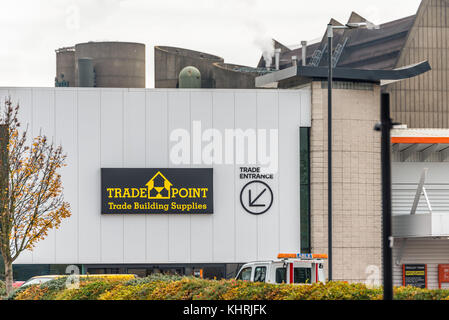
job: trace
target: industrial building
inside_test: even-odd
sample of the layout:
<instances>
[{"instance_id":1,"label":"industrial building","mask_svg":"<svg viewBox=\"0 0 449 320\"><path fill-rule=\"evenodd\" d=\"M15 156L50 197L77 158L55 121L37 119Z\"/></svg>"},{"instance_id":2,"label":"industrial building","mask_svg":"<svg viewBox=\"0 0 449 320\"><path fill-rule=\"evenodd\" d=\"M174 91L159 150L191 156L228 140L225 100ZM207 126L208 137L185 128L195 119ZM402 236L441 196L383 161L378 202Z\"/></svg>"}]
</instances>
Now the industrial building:
<instances>
[{"instance_id":1,"label":"industrial building","mask_svg":"<svg viewBox=\"0 0 449 320\"><path fill-rule=\"evenodd\" d=\"M33 135L41 131L62 144L68 155L68 166L63 169L65 199L71 204L72 214L58 230L54 230L31 251L23 253L15 263L16 277L24 277L28 270L39 268L45 273L70 265L79 265L82 272L95 273L129 272L143 276L157 271L193 274L200 269L206 277L232 277L240 264L250 261L272 259L280 252L326 252L325 233L325 139L326 120L324 116L326 88L322 86L324 68L315 68L310 76L306 72L311 69L297 66L302 78L309 81L295 90L235 89L131 89L109 88L0 88L0 97L10 96L21 105L21 123L29 123ZM359 70L335 75L351 84L336 90L335 171L335 280L362 282L366 280L366 267L381 265L380 176L380 158L379 135L372 129L378 118L381 78L374 80ZM128 190L148 187L148 201L137 206L133 196L111 195L122 183ZM411 77L427 70L421 66L388 72L387 78ZM204 203L189 196L185 186L206 190ZM179 145L183 134L187 135L187 157L179 161ZM158 195L151 191L157 176L168 193ZM217 139L228 136L229 130L235 132L230 144ZM213 145L214 161L209 161L204 156ZM268 174L246 175L241 172L258 172L266 169ZM183 198L181 192L172 193L171 188L186 190ZM213 130L213 144L206 136ZM251 132L259 134L265 132L266 136L251 136ZM172 205L186 204L186 210Z\"/></svg>"},{"instance_id":2,"label":"industrial building","mask_svg":"<svg viewBox=\"0 0 449 320\"><path fill-rule=\"evenodd\" d=\"M201 269L205 277L232 277L239 265L248 261L274 258L280 251L297 252L301 250L301 219L309 219L307 208L301 218L299 205L309 207L305 199L301 205L299 200L300 176L300 160L307 172L308 135L310 124L310 89L290 90L148 89L94 88L0 88L0 97L10 96L21 105L21 122L29 124L32 135L42 132L62 145L68 156L67 166L62 171L65 198L71 205L72 216L64 221L59 229L50 231L45 240L39 242L33 251L24 252L14 264L16 280L38 273L64 272L67 265L78 265L83 272L96 273L130 272L142 276L155 272L176 272L182 274L190 274ZM144 186L155 175L146 171L158 170L176 189L190 183L204 188L196 170L207 168L213 181L206 196L213 206L203 213L181 212L157 212L153 207L139 213L129 210L109 214L102 205L102 181L105 177L105 169L112 170L118 174L123 170L131 170L137 168L144 171L136 178L145 180L133 185L132 174L126 173L123 179L136 188ZM223 134L229 129L266 129L269 134L265 140L280 163L271 173L259 179L240 176L241 168L264 167L259 160L264 159L253 153L250 137L244 136L244 149L238 149L236 139L235 154L240 150L245 154L243 161L228 163L217 161L212 164L192 162L197 146L193 143L186 152L192 154L192 161L180 164L173 160L172 151L178 144L172 137L173 132L186 131L194 139L198 122L204 131L212 128ZM272 191L258 198L258 205L271 202L265 213L250 214L241 203L243 189L253 180L263 180L264 185ZM172 200L147 200L153 202L168 203ZM257 184L253 192L262 191ZM258 162L251 161L253 156L257 156ZM270 136L273 129L278 134ZM208 144L203 141L202 149Z\"/></svg>"},{"instance_id":3,"label":"industrial building","mask_svg":"<svg viewBox=\"0 0 449 320\"><path fill-rule=\"evenodd\" d=\"M88 42L76 44L74 47L69 47L61 48L56 50L56 68L55 87L98 87L121 88L145 88L145 45L140 43L122 42Z\"/></svg>"},{"instance_id":4,"label":"industrial building","mask_svg":"<svg viewBox=\"0 0 449 320\"><path fill-rule=\"evenodd\" d=\"M406 129L396 131L393 135L393 235L395 239L393 253L395 257L394 280L396 285L406 284L406 267L419 268L424 278L419 285L435 288L445 284L439 283L449 263L449 232L446 228L446 216L449 209L444 199L447 180L444 170L447 166L447 132L432 129L449 127L448 101L448 64L447 45L449 38L449 2L441 0L423 0L416 15L379 25L379 30L349 29L334 32L333 64L335 68L334 103L338 105L347 99L348 89L359 90L372 90L370 86L339 79L339 73L354 69L369 72L376 69L388 72L429 60L432 70L407 79L379 81L379 92L390 93L392 118ZM361 99L355 104L346 103L346 108L335 107L333 115L333 157L334 223L335 279L348 279L349 274L345 275L337 270L348 270L349 259L365 266L373 253L362 248L364 243L370 243L376 255L380 254L380 238L369 238L369 230L380 236L380 199L378 193L364 184L371 171L367 165L374 161L376 170L380 169L377 156L366 160L364 151L369 145L368 126L362 131L359 123L348 121L357 119L360 106L364 104ZM311 138L321 146L311 150L311 231L312 251L327 251L327 178L327 104L327 93L312 96L312 115ZM270 65L280 65L280 71L256 78L256 87L299 88L308 84L307 76L320 75L325 79L328 62L327 35L321 41L292 51L284 46L274 58ZM358 14L352 13L348 23L367 21ZM380 183L380 170L374 176L376 183ZM266 63L262 57L257 67L264 67ZM330 20L331 25L343 25L334 19ZM324 81L316 87L326 88L328 83ZM428 190L425 196L420 192L427 184ZM422 172L428 172L427 179L421 180ZM374 146L378 148L379 140L373 140ZM377 114L379 106L373 106ZM374 196L374 206L370 207Z\"/></svg>"},{"instance_id":5,"label":"industrial building","mask_svg":"<svg viewBox=\"0 0 449 320\"><path fill-rule=\"evenodd\" d=\"M449 128L449 95L448 64L449 58L447 53L449 42L449 3L444 0L423 0L416 14L405 18L381 24L379 30L356 29L336 30L334 35L333 64L335 68L381 69L387 70L428 60L433 70L415 78L383 85L382 90L391 94L391 109L394 120L406 125L410 128ZM290 67L296 63L311 66L328 66L328 59L327 37L323 26L322 41L309 44L303 41L303 47L292 50L278 43L279 55L272 56L271 67L275 65L276 57L281 70ZM353 11L347 23L366 22L365 18ZM269 67L262 56L257 67ZM344 25L332 18L329 24L336 25Z\"/></svg>"},{"instance_id":6,"label":"industrial building","mask_svg":"<svg viewBox=\"0 0 449 320\"><path fill-rule=\"evenodd\" d=\"M69 156L69 165L63 172L67 200L72 204L73 215L36 247L34 251L23 254L15 265L18 274L27 270L63 270L67 264L78 264L83 272L98 273L128 272L142 275L162 271L192 274L200 268L207 277L231 277L242 262L274 258L279 252L327 252L327 54L326 35L320 42L306 44L293 50L275 40L273 60L262 59L255 68L225 63L222 57L186 49L163 46L155 46L155 89L134 89L145 87L145 60L137 53L145 48L138 44L119 60L133 56L128 67L119 72L114 66L125 65L110 56L116 50L107 50L104 56L98 54L106 45L90 43L57 50L57 87L97 86L105 88L0 88L0 97L9 96L22 105L22 122L29 123L35 135L41 127L45 133L61 142ZM364 282L371 276L381 278L381 203L380 136L372 129L379 119L380 92L390 92L393 119L403 126L393 132L393 184L394 280L396 285L404 284L406 268L418 268L425 276L425 285L430 288L442 286L440 274L449 263L449 232L446 221L449 204L446 200L449 133L429 128L448 128L447 46L449 34L448 2L441 0L423 0L416 15L383 24L376 30L355 29L335 32L333 62L335 69L333 127L333 188L334 280ZM145 214L134 212L105 214L103 207L102 169L125 170L138 169L168 171L175 169L192 170L205 168L213 170L213 210L203 213L156 213L151 209ZM193 154L198 147L190 144L189 163L173 162L171 150L177 144L170 136L179 129L193 138L199 120L203 129L216 129L222 134L228 129L277 130L279 166L272 176L253 189L253 193L267 189L266 212L252 212L242 197L248 184L260 182L241 175L241 170L260 167L247 159L241 164L194 162ZM258 143L245 143L245 153L262 147ZM353 12L348 22L362 22L367 20ZM184 75L196 89L183 89ZM171 184L169 173L165 173L164 187ZM333 18L331 24L342 25Z\"/></svg>"},{"instance_id":7,"label":"industrial building","mask_svg":"<svg viewBox=\"0 0 449 320\"><path fill-rule=\"evenodd\" d=\"M223 58L210 54L177 47L161 46L155 46L154 51L155 81L155 88L179 88L179 83L178 79L181 71L186 67L194 67L198 69L201 75L201 88L218 88L241 89L248 89L255 88L255 77L265 74L270 71L265 68L255 68L225 63Z\"/></svg>"}]
</instances>

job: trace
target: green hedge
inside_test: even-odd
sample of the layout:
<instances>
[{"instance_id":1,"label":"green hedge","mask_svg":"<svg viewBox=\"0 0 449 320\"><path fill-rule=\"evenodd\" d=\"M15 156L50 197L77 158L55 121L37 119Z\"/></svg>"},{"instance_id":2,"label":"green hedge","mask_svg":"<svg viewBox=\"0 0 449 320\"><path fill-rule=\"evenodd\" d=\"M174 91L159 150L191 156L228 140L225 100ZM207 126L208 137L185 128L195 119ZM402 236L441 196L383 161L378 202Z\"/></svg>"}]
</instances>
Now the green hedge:
<instances>
[{"instance_id":1,"label":"green hedge","mask_svg":"<svg viewBox=\"0 0 449 320\"><path fill-rule=\"evenodd\" d=\"M191 277L186 277L154 275L149 277L131 280L89 278L80 282L80 287L76 289L65 289L65 278L51 281L41 285L35 285L17 290L11 298L19 300L378 300L382 299L382 288L369 288L362 284L350 284L339 282L331 282L326 284L300 285L294 285L284 284L280 285L231 280L204 280ZM408 300L449 300L449 290L430 290L411 287L400 287L395 289L395 299Z\"/></svg>"}]
</instances>

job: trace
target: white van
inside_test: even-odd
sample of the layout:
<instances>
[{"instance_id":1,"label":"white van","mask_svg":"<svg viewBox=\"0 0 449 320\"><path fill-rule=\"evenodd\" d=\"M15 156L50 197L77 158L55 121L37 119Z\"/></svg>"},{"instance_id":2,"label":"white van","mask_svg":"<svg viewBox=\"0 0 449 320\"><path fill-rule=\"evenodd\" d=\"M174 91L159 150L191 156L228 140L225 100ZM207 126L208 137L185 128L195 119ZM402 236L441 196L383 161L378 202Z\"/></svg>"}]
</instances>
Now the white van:
<instances>
[{"instance_id":1,"label":"white van","mask_svg":"<svg viewBox=\"0 0 449 320\"><path fill-rule=\"evenodd\" d=\"M244 280L254 282L263 282L277 284L285 283L294 284L312 284L318 282L325 282L324 265L324 259L327 259L327 255L323 254L279 254L277 260L271 260L246 263L239 271L236 277L236 280Z\"/></svg>"}]
</instances>

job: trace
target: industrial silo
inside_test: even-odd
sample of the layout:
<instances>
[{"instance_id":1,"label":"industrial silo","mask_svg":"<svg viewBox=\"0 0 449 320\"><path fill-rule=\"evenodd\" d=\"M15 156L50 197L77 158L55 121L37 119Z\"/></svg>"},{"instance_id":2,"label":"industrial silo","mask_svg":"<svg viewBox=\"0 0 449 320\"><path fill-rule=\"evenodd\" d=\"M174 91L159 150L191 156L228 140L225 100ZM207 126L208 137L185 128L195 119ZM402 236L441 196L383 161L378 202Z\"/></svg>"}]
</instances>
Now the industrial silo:
<instances>
[{"instance_id":1,"label":"industrial silo","mask_svg":"<svg viewBox=\"0 0 449 320\"><path fill-rule=\"evenodd\" d=\"M214 68L213 71L213 75L215 82L216 88L244 88L248 89L255 88L255 78L266 73L266 69L256 68L246 66L224 63L218 62L213 64Z\"/></svg>"},{"instance_id":2,"label":"industrial silo","mask_svg":"<svg viewBox=\"0 0 449 320\"><path fill-rule=\"evenodd\" d=\"M178 76L182 69L188 66L196 67L201 72L201 88L215 88L215 83L213 79L213 63L218 62L224 62L223 58L213 55L201 52L181 48L164 46L155 46L154 48L155 83L155 88L176 88L178 85Z\"/></svg>"},{"instance_id":3,"label":"industrial silo","mask_svg":"<svg viewBox=\"0 0 449 320\"><path fill-rule=\"evenodd\" d=\"M88 42L75 45L75 61L86 58L92 59L95 76L95 81L96 87L133 88L145 88L145 45L140 43L120 42ZM75 72L76 86L79 86L78 79L79 66L77 62Z\"/></svg>"},{"instance_id":4,"label":"industrial silo","mask_svg":"<svg viewBox=\"0 0 449 320\"><path fill-rule=\"evenodd\" d=\"M56 54L56 69L55 86L60 87L75 87L75 51L74 47L66 47L64 48L60 48L55 50Z\"/></svg>"}]
</instances>

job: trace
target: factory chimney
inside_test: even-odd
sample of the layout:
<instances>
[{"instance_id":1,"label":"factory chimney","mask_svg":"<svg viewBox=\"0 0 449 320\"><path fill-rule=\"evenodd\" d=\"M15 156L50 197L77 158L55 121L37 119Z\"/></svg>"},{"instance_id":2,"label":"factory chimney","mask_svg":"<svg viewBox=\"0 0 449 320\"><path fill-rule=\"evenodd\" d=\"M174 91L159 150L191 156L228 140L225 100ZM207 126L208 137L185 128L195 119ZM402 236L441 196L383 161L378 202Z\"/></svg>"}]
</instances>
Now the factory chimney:
<instances>
[{"instance_id":1,"label":"factory chimney","mask_svg":"<svg viewBox=\"0 0 449 320\"><path fill-rule=\"evenodd\" d=\"M275 49L275 69L278 70L280 69L280 56L281 50L282 49L279 48Z\"/></svg>"},{"instance_id":2,"label":"factory chimney","mask_svg":"<svg viewBox=\"0 0 449 320\"><path fill-rule=\"evenodd\" d=\"M306 64L307 56L307 41L301 41L302 49L302 65L305 66L306 66L307 62Z\"/></svg>"}]
</instances>

